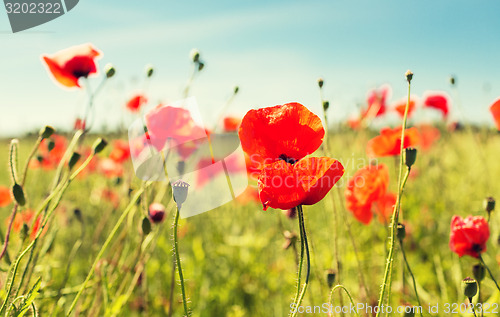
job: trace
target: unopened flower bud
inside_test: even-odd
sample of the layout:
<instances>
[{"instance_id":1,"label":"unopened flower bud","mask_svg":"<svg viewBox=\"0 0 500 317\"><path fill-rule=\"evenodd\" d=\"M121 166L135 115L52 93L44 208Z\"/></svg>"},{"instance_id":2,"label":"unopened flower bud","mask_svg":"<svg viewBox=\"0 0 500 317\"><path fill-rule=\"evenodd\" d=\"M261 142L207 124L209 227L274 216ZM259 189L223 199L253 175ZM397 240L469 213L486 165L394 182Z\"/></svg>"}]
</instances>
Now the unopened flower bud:
<instances>
[{"instance_id":1,"label":"unopened flower bud","mask_svg":"<svg viewBox=\"0 0 500 317\"><path fill-rule=\"evenodd\" d=\"M406 317L414 317L415 315L415 311L414 307L410 307L410 308L405 307L404 314L403 316Z\"/></svg>"},{"instance_id":2,"label":"unopened flower bud","mask_svg":"<svg viewBox=\"0 0 500 317\"><path fill-rule=\"evenodd\" d=\"M473 279L469 277L468 277L464 279L462 283L462 287L464 295L470 300L477 294L478 288L476 280Z\"/></svg>"},{"instance_id":3,"label":"unopened flower bud","mask_svg":"<svg viewBox=\"0 0 500 317\"><path fill-rule=\"evenodd\" d=\"M403 241L406 236L406 232L405 225L400 223L398 223L397 228L397 236L398 240Z\"/></svg>"},{"instance_id":4,"label":"unopened flower bud","mask_svg":"<svg viewBox=\"0 0 500 317\"><path fill-rule=\"evenodd\" d=\"M412 168L410 167L415 163L417 156L417 149L413 148L406 148L405 151L405 163L408 168Z\"/></svg>"},{"instance_id":5,"label":"unopened flower bud","mask_svg":"<svg viewBox=\"0 0 500 317\"><path fill-rule=\"evenodd\" d=\"M103 139L102 138L98 138L94 143L93 146L93 150L94 154L98 154L99 153L107 146L107 142Z\"/></svg>"},{"instance_id":6,"label":"unopened flower bud","mask_svg":"<svg viewBox=\"0 0 500 317\"><path fill-rule=\"evenodd\" d=\"M16 183L15 183L12 189L12 193L16 201L20 206L24 206L26 202L24 192L22 186Z\"/></svg>"},{"instance_id":7,"label":"unopened flower bud","mask_svg":"<svg viewBox=\"0 0 500 317\"><path fill-rule=\"evenodd\" d=\"M450 81L451 85L455 85L456 81L456 80L455 76L450 76Z\"/></svg>"},{"instance_id":8,"label":"unopened flower bud","mask_svg":"<svg viewBox=\"0 0 500 317\"><path fill-rule=\"evenodd\" d=\"M46 126L40 130L39 135L42 139L46 139L50 137L55 131L55 130L52 126L48 126L48 125Z\"/></svg>"},{"instance_id":9,"label":"unopened flower bud","mask_svg":"<svg viewBox=\"0 0 500 317\"><path fill-rule=\"evenodd\" d=\"M476 281L480 282L484 279L485 275L485 267L481 264L475 264L472 269L473 275L476 280Z\"/></svg>"},{"instance_id":10,"label":"unopened flower bud","mask_svg":"<svg viewBox=\"0 0 500 317\"><path fill-rule=\"evenodd\" d=\"M323 107L324 111L327 111L329 108L329 101L325 101L327 100L323 101Z\"/></svg>"},{"instance_id":11,"label":"unopened flower bud","mask_svg":"<svg viewBox=\"0 0 500 317\"><path fill-rule=\"evenodd\" d=\"M105 68L104 69L105 73L107 78L110 78L114 76L116 72L116 71L112 64L106 64Z\"/></svg>"},{"instance_id":12,"label":"unopened flower bud","mask_svg":"<svg viewBox=\"0 0 500 317\"><path fill-rule=\"evenodd\" d=\"M335 280L336 276L336 272L332 269L328 269L326 273L327 283L329 288L331 289L333 287Z\"/></svg>"},{"instance_id":13,"label":"unopened flower bud","mask_svg":"<svg viewBox=\"0 0 500 317\"><path fill-rule=\"evenodd\" d=\"M148 64L149 65L146 65L145 69L146 75L148 78L152 76L154 73L154 69L152 65Z\"/></svg>"},{"instance_id":14,"label":"unopened flower bud","mask_svg":"<svg viewBox=\"0 0 500 317\"><path fill-rule=\"evenodd\" d=\"M83 218L81 210L79 208L75 208L73 211L73 213L76 219L81 223L83 223Z\"/></svg>"},{"instance_id":15,"label":"unopened flower bud","mask_svg":"<svg viewBox=\"0 0 500 317\"><path fill-rule=\"evenodd\" d=\"M75 152L74 151L68 163L68 166L70 170L72 169L79 160L81 157L81 155L79 153Z\"/></svg>"},{"instance_id":16,"label":"unopened flower bud","mask_svg":"<svg viewBox=\"0 0 500 317\"><path fill-rule=\"evenodd\" d=\"M322 88L324 84L324 82L323 78L319 77L317 81L319 88Z\"/></svg>"},{"instance_id":17,"label":"unopened flower bud","mask_svg":"<svg viewBox=\"0 0 500 317\"><path fill-rule=\"evenodd\" d=\"M186 201L187 197L189 184L181 180L178 180L174 182L173 181L172 186L173 196L174 200L180 208L180 205Z\"/></svg>"},{"instance_id":18,"label":"unopened flower bud","mask_svg":"<svg viewBox=\"0 0 500 317\"><path fill-rule=\"evenodd\" d=\"M199 61L200 56L200 52L196 49L192 49L190 53L190 56L193 62L195 62L195 63Z\"/></svg>"},{"instance_id":19,"label":"unopened flower bud","mask_svg":"<svg viewBox=\"0 0 500 317\"><path fill-rule=\"evenodd\" d=\"M49 152L53 150L55 146L55 142L52 140L51 139L48 143L47 147Z\"/></svg>"},{"instance_id":20,"label":"unopened flower bud","mask_svg":"<svg viewBox=\"0 0 500 317\"><path fill-rule=\"evenodd\" d=\"M26 239L29 235L29 228L27 224L25 223L24 222L20 233L21 240L22 240Z\"/></svg>"},{"instance_id":21,"label":"unopened flower bud","mask_svg":"<svg viewBox=\"0 0 500 317\"><path fill-rule=\"evenodd\" d=\"M151 231L152 229L150 220L146 217L145 217L142 219L141 228L144 235L148 235Z\"/></svg>"},{"instance_id":22,"label":"unopened flower bud","mask_svg":"<svg viewBox=\"0 0 500 317\"><path fill-rule=\"evenodd\" d=\"M408 82L409 83L410 83L413 77L413 73L409 70L407 70L405 74L406 79Z\"/></svg>"},{"instance_id":23,"label":"unopened flower bud","mask_svg":"<svg viewBox=\"0 0 500 317\"><path fill-rule=\"evenodd\" d=\"M496 202L494 198L492 197L487 197L484 201L484 208L487 213L492 213L490 212L494 211Z\"/></svg>"},{"instance_id":24,"label":"unopened flower bud","mask_svg":"<svg viewBox=\"0 0 500 317\"><path fill-rule=\"evenodd\" d=\"M165 208L163 204L159 203L152 203L149 207L149 209L148 214L150 219L153 223L157 224L161 223L164 219L165 215Z\"/></svg>"},{"instance_id":25,"label":"unopened flower bud","mask_svg":"<svg viewBox=\"0 0 500 317\"><path fill-rule=\"evenodd\" d=\"M203 62L199 62L198 65L198 71L201 71L204 67L204 63Z\"/></svg>"},{"instance_id":26,"label":"unopened flower bud","mask_svg":"<svg viewBox=\"0 0 500 317\"><path fill-rule=\"evenodd\" d=\"M239 91L239 86L234 86L234 95L236 95Z\"/></svg>"}]
</instances>

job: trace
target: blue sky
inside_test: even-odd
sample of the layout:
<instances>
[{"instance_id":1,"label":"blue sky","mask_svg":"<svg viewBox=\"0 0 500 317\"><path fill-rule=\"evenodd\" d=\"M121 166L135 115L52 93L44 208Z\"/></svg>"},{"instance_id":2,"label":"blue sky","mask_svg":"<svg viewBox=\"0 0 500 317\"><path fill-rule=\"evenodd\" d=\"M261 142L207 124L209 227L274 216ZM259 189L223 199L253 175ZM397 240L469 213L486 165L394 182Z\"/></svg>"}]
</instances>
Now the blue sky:
<instances>
[{"instance_id":1,"label":"blue sky","mask_svg":"<svg viewBox=\"0 0 500 317\"><path fill-rule=\"evenodd\" d=\"M127 96L143 87L143 67L150 62L155 66L156 74L147 91L152 103L179 99L190 70L189 52L193 47L200 50L207 66L194 84L192 95L196 97L204 120L211 123L230 95L234 84L240 85L240 93L229 110L230 114L243 115L248 109L298 101L320 114L316 78L325 77L325 95L332 105L331 120L342 120L356 112L356 105L363 103L368 90L386 83L393 87L392 101L405 97L406 87L403 74L409 68L415 73L413 91L417 96L428 90L447 91L462 105L462 112L455 111L455 117L491 123L488 107L500 94L500 66L498 55L500 51L500 1L308 1L198 1L107 1L85 0L64 16L28 31L11 34L6 11L0 9L0 90L2 113L0 117L0 135L13 135L48 124L67 128L71 127L75 117L83 112L86 97L82 91L62 89L51 81L39 59L41 54L50 54L69 46L90 42L104 53L100 66L110 62L116 66L117 74L96 101L98 126L126 124L132 120L123 109ZM457 76L459 98L451 91L448 79L452 73Z\"/></svg>"}]
</instances>

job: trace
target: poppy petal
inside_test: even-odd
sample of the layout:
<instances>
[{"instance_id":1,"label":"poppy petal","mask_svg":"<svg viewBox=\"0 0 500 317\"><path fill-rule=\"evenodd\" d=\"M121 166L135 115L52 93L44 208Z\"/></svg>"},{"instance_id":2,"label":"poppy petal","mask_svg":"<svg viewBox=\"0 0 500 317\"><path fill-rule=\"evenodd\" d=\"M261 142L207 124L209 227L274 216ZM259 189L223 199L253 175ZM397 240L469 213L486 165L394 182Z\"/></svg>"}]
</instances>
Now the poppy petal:
<instances>
[{"instance_id":1,"label":"poppy petal","mask_svg":"<svg viewBox=\"0 0 500 317\"><path fill-rule=\"evenodd\" d=\"M497 129L500 131L500 99L497 99L490 107L490 111L492 114L493 118L494 118Z\"/></svg>"}]
</instances>

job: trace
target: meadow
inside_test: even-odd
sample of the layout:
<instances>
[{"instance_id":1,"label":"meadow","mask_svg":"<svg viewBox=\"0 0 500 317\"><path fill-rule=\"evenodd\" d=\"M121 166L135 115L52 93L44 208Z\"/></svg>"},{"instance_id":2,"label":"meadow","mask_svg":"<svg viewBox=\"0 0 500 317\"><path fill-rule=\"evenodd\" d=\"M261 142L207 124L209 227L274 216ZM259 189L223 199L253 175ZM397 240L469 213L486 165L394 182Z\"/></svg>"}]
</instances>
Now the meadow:
<instances>
[{"instance_id":1,"label":"meadow","mask_svg":"<svg viewBox=\"0 0 500 317\"><path fill-rule=\"evenodd\" d=\"M403 108L404 124L420 130L420 141L410 145L417 148L417 155L403 191L398 195L398 178L405 169L404 160L409 154L398 150L407 146L404 136L395 141L396 155L371 155L366 146L381 133L368 125L378 109L360 114L360 124L331 123L320 145L309 154L316 157L332 157L343 165L343 176L312 205L304 198L299 208L263 209L263 201L251 193L208 212L176 221L179 198L173 199L174 183L142 181L135 175L126 131L104 134L86 130L84 120L75 126L75 131L53 131L42 127L41 133L18 137L18 141L1 140L0 185L8 187L12 197L0 208L2 245L9 230L11 214L15 211L8 246L0 264L1 314L8 316L185 316L186 305L190 316L292 316L291 305L297 301L297 271L302 262L303 268L301 287L305 280L306 263L301 260L301 222L305 228L310 254L310 277L302 298L303 315L320 316L379 316L365 311L328 312L315 310L314 306L333 307L354 304L377 306L391 248L392 218L396 210L405 228L405 236L395 235L392 272L382 303L395 309L400 306L423 306L423 316L474 316L463 290L464 278L479 278L472 270L481 257L492 272L483 272L479 294L470 295L479 315L477 303L490 306L483 316L499 316L500 291L492 278L500 281L500 214L496 211L486 212L484 204L486 197L499 197L500 185L496 177L500 174L500 134L492 127L467 125L451 128L442 121L423 124L408 117L410 101ZM345 196L350 181L361 168L384 165L387 169L389 182L383 194L391 192L398 201L368 208L370 220L360 221L366 214L355 217L353 203ZM450 246L450 223L455 215L484 217L490 227L485 249L472 249L477 255L460 256ZM220 128L222 134L243 137L245 118L239 128ZM184 278L179 278L174 252L176 241ZM301 158L284 157L277 163L297 166ZM194 54L193 62L199 73L202 69L201 59ZM425 132L432 125L433 136L424 146ZM459 307L456 313L447 312L447 308ZM13 184L22 184L21 189L12 189ZM250 183L255 186L258 181L250 177ZM404 316L395 311L387 315ZM384 146L375 144L375 152ZM141 97L135 101L141 106Z\"/></svg>"}]
</instances>

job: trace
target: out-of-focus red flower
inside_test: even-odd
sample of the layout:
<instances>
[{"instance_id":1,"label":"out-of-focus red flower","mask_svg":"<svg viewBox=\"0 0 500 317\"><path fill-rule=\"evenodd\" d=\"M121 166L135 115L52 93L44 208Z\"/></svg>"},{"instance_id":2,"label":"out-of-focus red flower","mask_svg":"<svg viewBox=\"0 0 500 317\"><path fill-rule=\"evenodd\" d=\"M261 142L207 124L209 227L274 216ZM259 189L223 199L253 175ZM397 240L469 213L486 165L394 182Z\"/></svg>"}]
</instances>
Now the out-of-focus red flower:
<instances>
[{"instance_id":1,"label":"out-of-focus red flower","mask_svg":"<svg viewBox=\"0 0 500 317\"><path fill-rule=\"evenodd\" d=\"M399 155L401 151L401 133L402 127L392 129L390 128L385 128L381 130L380 135L377 136L368 141L367 148L367 155L370 157L378 157ZM405 130L405 138L403 144L404 148L417 146L419 142L419 134L418 129L414 128L410 128Z\"/></svg>"},{"instance_id":2,"label":"out-of-focus red flower","mask_svg":"<svg viewBox=\"0 0 500 317\"><path fill-rule=\"evenodd\" d=\"M449 111L449 101L447 96L443 93L439 93L435 94L428 94L424 100L424 106L436 109L442 112L444 118L447 118Z\"/></svg>"},{"instance_id":3,"label":"out-of-focus red flower","mask_svg":"<svg viewBox=\"0 0 500 317\"><path fill-rule=\"evenodd\" d=\"M379 88L372 90L368 93L367 99L367 103L368 107L362 113L362 118L372 118L377 117L382 115L386 112L387 108L387 103L391 91L390 86L384 85Z\"/></svg>"},{"instance_id":4,"label":"out-of-focus red flower","mask_svg":"<svg viewBox=\"0 0 500 317\"><path fill-rule=\"evenodd\" d=\"M17 213L12 225L12 230L18 234L22 229L24 224L30 225L36 213L29 209L22 212ZM41 221L42 219L40 215L31 225L30 240L34 240L39 229L42 224ZM10 223L10 218L6 218L6 224ZM44 233L47 229L46 227Z\"/></svg>"},{"instance_id":5,"label":"out-of-focus red flower","mask_svg":"<svg viewBox=\"0 0 500 317\"><path fill-rule=\"evenodd\" d=\"M213 164L212 158L206 158L204 159L200 159L196 167L196 186L201 187L205 186L210 180L215 178L219 174L224 174L225 172L223 169L217 168L219 166L214 166L214 168L206 168ZM246 167L242 161L238 160L238 155L230 155L224 159L224 163L227 173L246 172Z\"/></svg>"},{"instance_id":6,"label":"out-of-focus red flower","mask_svg":"<svg viewBox=\"0 0 500 317\"><path fill-rule=\"evenodd\" d=\"M341 177L345 170L339 161L327 157L313 158L304 158L294 164L281 160L265 165L259 177L258 183L259 189L259 195L265 211L269 207L286 210L301 205L313 205L320 201L330 190Z\"/></svg>"},{"instance_id":7,"label":"out-of-focus red flower","mask_svg":"<svg viewBox=\"0 0 500 317\"><path fill-rule=\"evenodd\" d=\"M239 127L241 123L241 119L236 117L225 117L223 120L223 128L225 132L237 132Z\"/></svg>"},{"instance_id":8,"label":"out-of-focus red flower","mask_svg":"<svg viewBox=\"0 0 500 317\"><path fill-rule=\"evenodd\" d=\"M479 258L479 255L487 249L486 244L489 238L490 234L488 223L482 216L469 216L464 219L456 215L452 217L451 226L450 241L449 243L450 249L461 257L465 255L468 255L472 257Z\"/></svg>"},{"instance_id":9,"label":"out-of-focus red flower","mask_svg":"<svg viewBox=\"0 0 500 317\"><path fill-rule=\"evenodd\" d=\"M12 202L12 198L9 187L4 186L0 186L0 207L4 207L8 205Z\"/></svg>"},{"instance_id":10,"label":"out-of-focus red flower","mask_svg":"<svg viewBox=\"0 0 500 317\"><path fill-rule=\"evenodd\" d=\"M240 126L239 133L242 148L256 166L261 169L258 180L259 196L265 210L269 207L286 210L301 205L311 205L320 201L343 175L345 169L338 161L327 157L313 158L303 158L313 152L321 145L325 133L320 118L298 103L290 103L279 106L250 110L244 117Z\"/></svg>"},{"instance_id":11,"label":"out-of-focus red flower","mask_svg":"<svg viewBox=\"0 0 500 317\"><path fill-rule=\"evenodd\" d=\"M379 164L377 165L368 165L358 170L348 182L345 192L345 196L347 204L347 209L351 211L356 218L356 219L365 224L369 224L373 216L372 211L372 205L378 201L381 200L379 207L380 215L385 215L386 210L386 206L389 202L390 197L386 197L386 193L389 181L389 175L387 166L384 164Z\"/></svg>"},{"instance_id":12,"label":"out-of-focus red flower","mask_svg":"<svg viewBox=\"0 0 500 317\"><path fill-rule=\"evenodd\" d=\"M424 151L425 151L429 150L436 141L440 138L441 134L439 130L439 129L427 124L423 124L419 126L418 127L420 139L420 148Z\"/></svg>"},{"instance_id":13,"label":"out-of-focus red flower","mask_svg":"<svg viewBox=\"0 0 500 317\"><path fill-rule=\"evenodd\" d=\"M165 207L163 204L159 203L151 203L149 207L148 214L151 221L152 222L156 224L163 222L165 215Z\"/></svg>"},{"instance_id":14,"label":"out-of-focus red flower","mask_svg":"<svg viewBox=\"0 0 500 317\"><path fill-rule=\"evenodd\" d=\"M402 117L404 117L404 114L406 106L408 101L406 100L402 100L395 105L394 110ZM408 118L410 118L416 108L416 102L414 99L410 99L410 101L408 111Z\"/></svg>"},{"instance_id":15,"label":"out-of-focus red flower","mask_svg":"<svg viewBox=\"0 0 500 317\"><path fill-rule=\"evenodd\" d=\"M75 121L74 126L74 130L85 130L86 126L86 124L84 120L79 118L76 118Z\"/></svg>"},{"instance_id":16,"label":"out-of-focus red flower","mask_svg":"<svg viewBox=\"0 0 500 317\"><path fill-rule=\"evenodd\" d=\"M374 211L378 216L379 221L382 223L389 223L391 217L394 210L394 205L396 204L397 196L395 193L390 192L386 192L385 194L376 201L374 203L373 208L374 206Z\"/></svg>"},{"instance_id":17,"label":"out-of-focus red flower","mask_svg":"<svg viewBox=\"0 0 500 317\"><path fill-rule=\"evenodd\" d=\"M258 191L255 187L251 186L248 186L243 193L239 195L236 199L236 201L242 204L247 204L251 202L260 202Z\"/></svg>"},{"instance_id":18,"label":"out-of-focus red flower","mask_svg":"<svg viewBox=\"0 0 500 317\"><path fill-rule=\"evenodd\" d=\"M108 188L105 188L101 190L100 194L100 198L111 203L114 208L116 208L119 206L120 202L120 198L118 194L113 190Z\"/></svg>"},{"instance_id":19,"label":"out-of-focus red flower","mask_svg":"<svg viewBox=\"0 0 500 317\"><path fill-rule=\"evenodd\" d=\"M112 159L109 158L105 158L99 161L99 171L109 178L120 177L122 177L123 173L123 168L122 164L118 163Z\"/></svg>"},{"instance_id":20,"label":"out-of-focus red flower","mask_svg":"<svg viewBox=\"0 0 500 317\"><path fill-rule=\"evenodd\" d=\"M97 73L97 66L95 61L101 54L98 50L93 47L92 44L85 44L74 46L60 51L50 56L42 56L42 57L50 72L56 81L66 87L80 87L78 80L82 77L87 78L90 74Z\"/></svg>"},{"instance_id":21,"label":"out-of-focus red flower","mask_svg":"<svg viewBox=\"0 0 500 317\"><path fill-rule=\"evenodd\" d=\"M177 107L161 105L146 114L146 122L149 137L145 136L144 141L151 144L160 152L167 144L171 148L176 148L179 154L185 158L197 149L200 143L207 140L207 135L204 128L196 124L190 114L189 110Z\"/></svg>"},{"instance_id":22,"label":"out-of-focus red flower","mask_svg":"<svg viewBox=\"0 0 500 317\"><path fill-rule=\"evenodd\" d=\"M497 128L500 132L500 99L499 97L490 107L490 112L491 112L495 122Z\"/></svg>"},{"instance_id":23,"label":"out-of-focus red flower","mask_svg":"<svg viewBox=\"0 0 500 317\"><path fill-rule=\"evenodd\" d=\"M351 129L356 130L360 128L361 126L361 122L360 118L356 117L352 117L347 120L347 124Z\"/></svg>"},{"instance_id":24,"label":"out-of-focus red flower","mask_svg":"<svg viewBox=\"0 0 500 317\"><path fill-rule=\"evenodd\" d=\"M130 150L128 142L127 142L123 140L115 140L113 143L113 147L109 156L109 158L116 162L117 163L123 163L129 159L130 157Z\"/></svg>"},{"instance_id":25,"label":"out-of-focus red flower","mask_svg":"<svg viewBox=\"0 0 500 317\"><path fill-rule=\"evenodd\" d=\"M49 139L43 139L39 146L39 158L30 162L30 166L36 168L52 169L55 168L63 157L67 147L67 142L66 138L60 135L53 134Z\"/></svg>"},{"instance_id":26,"label":"out-of-focus red flower","mask_svg":"<svg viewBox=\"0 0 500 317\"><path fill-rule=\"evenodd\" d=\"M298 103L289 103L287 104L254 110L250 110L244 117L239 129L239 136L243 150L255 161L269 163L279 160L285 160L290 162L299 160L318 149L322 142L325 132L319 117L302 105Z\"/></svg>"},{"instance_id":27,"label":"out-of-focus red flower","mask_svg":"<svg viewBox=\"0 0 500 317\"><path fill-rule=\"evenodd\" d=\"M133 96L127 101L126 106L126 108L132 112L138 112L143 105L147 103L148 100L147 99L143 94L138 94Z\"/></svg>"}]
</instances>

